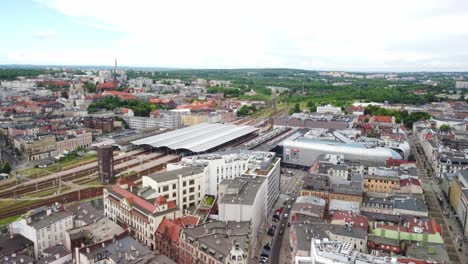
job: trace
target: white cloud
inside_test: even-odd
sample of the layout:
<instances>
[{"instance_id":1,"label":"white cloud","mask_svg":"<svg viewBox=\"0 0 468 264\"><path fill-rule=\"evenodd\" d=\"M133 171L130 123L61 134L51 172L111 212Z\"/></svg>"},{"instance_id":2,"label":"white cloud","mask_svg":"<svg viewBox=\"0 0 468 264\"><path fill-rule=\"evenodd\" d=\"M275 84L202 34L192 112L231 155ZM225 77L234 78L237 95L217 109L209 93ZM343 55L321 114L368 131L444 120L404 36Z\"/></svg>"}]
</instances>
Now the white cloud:
<instances>
[{"instance_id":1,"label":"white cloud","mask_svg":"<svg viewBox=\"0 0 468 264\"><path fill-rule=\"evenodd\" d=\"M456 39L468 44L468 4L460 0L387 0L383 1L367 0L307 0L301 1L247 0L229 1L209 0L191 1L178 0L164 1L142 0L125 1L105 0L98 1L90 0L71 1L67 0L40 0L40 2L81 23L90 26L117 31L121 38L110 45L108 52L119 58L123 65L148 65L178 67L283 67L319 69L370 70L468 70L468 51L456 43L448 42L437 48L426 48L445 39ZM458 58L456 63L452 62L454 58Z\"/></svg>"},{"instance_id":2,"label":"white cloud","mask_svg":"<svg viewBox=\"0 0 468 264\"><path fill-rule=\"evenodd\" d=\"M34 38L42 40L49 39L57 37L57 32L54 30L46 30L44 31L40 31L33 34L33 36Z\"/></svg>"}]
</instances>

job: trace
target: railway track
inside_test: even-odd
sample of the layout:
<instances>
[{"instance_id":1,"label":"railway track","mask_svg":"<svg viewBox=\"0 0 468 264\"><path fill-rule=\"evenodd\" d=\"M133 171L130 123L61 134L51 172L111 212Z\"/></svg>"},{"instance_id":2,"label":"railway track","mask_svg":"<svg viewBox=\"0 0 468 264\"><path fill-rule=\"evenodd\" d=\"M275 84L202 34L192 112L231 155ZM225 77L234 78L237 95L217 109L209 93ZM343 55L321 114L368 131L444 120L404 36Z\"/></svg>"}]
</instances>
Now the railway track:
<instances>
[{"instance_id":1,"label":"railway track","mask_svg":"<svg viewBox=\"0 0 468 264\"><path fill-rule=\"evenodd\" d=\"M38 178L33 182L29 181L10 189L6 190L0 191L0 198L10 198L41 191L59 185L59 181L66 182L72 181L83 178L89 177L89 176L98 172L97 162L92 162L83 166L78 170L74 169L58 172L45 177L40 182ZM161 153L156 153L144 154L150 151L148 150L143 150L141 151L136 151L132 152L127 155L119 156L114 156L114 163L116 167L116 174L124 170L124 169L134 167L142 162L146 162L165 156ZM135 162L136 157L143 157L140 155L149 155L148 159L141 159ZM138 155L140 156L133 156Z\"/></svg>"},{"instance_id":2,"label":"railway track","mask_svg":"<svg viewBox=\"0 0 468 264\"><path fill-rule=\"evenodd\" d=\"M91 187L85 189L74 191L64 194L58 195L52 198L48 198L45 200L35 200L35 202L24 204L19 203L19 206L11 206L7 208L3 208L0 212L0 219L7 218L13 216L20 215L32 209L43 206L49 206L55 203L55 202L66 203L77 201L94 197L101 196L103 192L103 188Z\"/></svg>"}]
</instances>

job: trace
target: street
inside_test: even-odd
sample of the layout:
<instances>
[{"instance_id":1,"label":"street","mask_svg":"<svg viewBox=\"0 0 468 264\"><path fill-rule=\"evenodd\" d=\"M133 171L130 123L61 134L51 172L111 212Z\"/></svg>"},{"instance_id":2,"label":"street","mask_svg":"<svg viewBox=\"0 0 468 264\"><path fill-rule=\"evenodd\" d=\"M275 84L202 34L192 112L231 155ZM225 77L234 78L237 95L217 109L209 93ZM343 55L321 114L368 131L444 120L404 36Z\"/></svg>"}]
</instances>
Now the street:
<instances>
[{"instance_id":1,"label":"street","mask_svg":"<svg viewBox=\"0 0 468 264\"><path fill-rule=\"evenodd\" d=\"M430 178L434 176L428 176L427 171L431 171L430 166L421 148L415 145L410 136L409 141L416 160L417 167L424 192L431 218L432 216L442 228L442 233L450 260L454 263L462 263L460 259L466 259L466 246L460 247L456 240L456 238L459 234L463 234L458 225L455 218L452 213L448 218L443 213L446 209L450 210L447 206L448 202L444 201L441 205L437 199L437 195L444 197L437 182Z\"/></svg>"},{"instance_id":2,"label":"street","mask_svg":"<svg viewBox=\"0 0 468 264\"><path fill-rule=\"evenodd\" d=\"M292 205L302 185L303 178L307 172L295 169L283 169L285 173L282 173L280 187L280 195L273 209L267 214L267 225L259 240L259 247L260 251L255 253L255 256L259 256L262 247L266 244L271 244L271 254L269 258L269 263L275 264L282 263L291 263L288 220L290 215L290 209L287 205ZM272 221L272 217L276 209L280 208L284 207L283 211L278 222ZM273 237L267 235L267 230L273 223L277 228ZM285 172L291 172L291 176L290 174ZM287 213L288 217L284 217Z\"/></svg>"}]
</instances>

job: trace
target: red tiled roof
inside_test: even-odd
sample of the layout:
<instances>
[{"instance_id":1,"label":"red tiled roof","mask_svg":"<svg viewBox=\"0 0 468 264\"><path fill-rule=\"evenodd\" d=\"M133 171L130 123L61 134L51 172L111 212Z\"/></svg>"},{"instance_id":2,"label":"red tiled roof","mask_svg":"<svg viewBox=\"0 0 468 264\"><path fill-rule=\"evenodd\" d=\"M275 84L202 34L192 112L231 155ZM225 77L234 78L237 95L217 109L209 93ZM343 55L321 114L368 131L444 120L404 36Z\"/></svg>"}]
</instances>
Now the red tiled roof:
<instances>
[{"instance_id":1,"label":"red tiled roof","mask_svg":"<svg viewBox=\"0 0 468 264\"><path fill-rule=\"evenodd\" d=\"M388 116L374 116L374 122L385 123L391 123L392 121L392 117Z\"/></svg>"},{"instance_id":2,"label":"red tiled roof","mask_svg":"<svg viewBox=\"0 0 468 264\"><path fill-rule=\"evenodd\" d=\"M180 232L182 228L181 226L175 223L171 220L166 218L164 218L160 224L156 232L162 235L167 230L168 235L168 239L172 242L178 244Z\"/></svg>"},{"instance_id":3,"label":"red tiled roof","mask_svg":"<svg viewBox=\"0 0 468 264\"><path fill-rule=\"evenodd\" d=\"M368 228L368 220L365 216L359 215L344 211L337 211L332 213L331 219L337 221L343 220L346 222L353 222L353 228L361 228L365 230L369 229Z\"/></svg>"},{"instance_id":4,"label":"red tiled roof","mask_svg":"<svg viewBox=\"0 0 468 264\"><path fill-rule=\"evenodd\" d=\"M175 219L174 218L174 222L184 227L190 226L194 226L198 224L200 218L192 215L185 215L187 216L182 216Z\"/></svg>"},{"instance_id":5,"label":"red tiled roof","mask_svg":"<svg viewBox=\"0 0 468 264\"><path fill-rule=\"evenodd\" d=\"M197 109L212 108L216 106L216 102L213 100L208 100L204 102L197 101L190 103L192 104L181 105L176 108L180 109Z\"/></svg>"},{"instance_id":6,"label":"red tiled roof","mask_svg":"<svg viewBox=\"0 0 468 264\"><path fill-rule=\"evenodd\" d=\"M119 99L125 100L136 99L136 96L133 95L129 93L122 92L116 91L105 91L101 94L104 96L117 96L121 98Z\"/></svg>"},{"instance_id":7,"label":"red tiled roof","mask_svg":"<svg viewBox=\"0 0 468 264\"><path fill-rule=\"evenodd\" d=\"M118 86L117 85L116 83L112 81L113 82L108 82L102 83L97 85L97 89L114 89Z\"/></svg>"},{"instance_id":8,"label":"red tiled roof","mask_svg":"<svg viewBox=\"0 0 468 264\"><path fill-rule=\"evenodd\" d=\"M369 115L361 115L358 117L358 121L360 122L364 122L364 121L367 117L370 121L370 118L373 116Z\"/></svg>"},{"instance_id":9,"label":"red tiled roof","mask_svg":"<svg viewBox=\"0 0 468 264\"><path fill-rule=\"evenodd\" d=\"M401 179L400 182L400 186L403 187L410 185L415 185L420 186L420 181L417 179L413 178L409 178L407 179Z\"/></svg>"},{"instance_id":10,"label":"red tiled roof","mask_svg":"<svg viewBox=\"0 0 468 264\"><path fill-rule=\"evenodd\" d=\"M156 211L156 206L147 201L140 197L130 192L115 185L113 186L112 187L112 191L116 192L117 193L126 198L130 201L131 199L131 203L134 203L152 213Z\"/></svg>"},{"instance_id":11,"label":"red tiled roof","mask_svg":"<svg viewBox=\"0 0 468 264\"><path fill-rule=\"evenodd\" d=\"M151 103L160 104L167 104L171 102L172 100L172 98L161 99L157 98L153 98L149 99L150 104Z\"/></svg>"}]
</instances>

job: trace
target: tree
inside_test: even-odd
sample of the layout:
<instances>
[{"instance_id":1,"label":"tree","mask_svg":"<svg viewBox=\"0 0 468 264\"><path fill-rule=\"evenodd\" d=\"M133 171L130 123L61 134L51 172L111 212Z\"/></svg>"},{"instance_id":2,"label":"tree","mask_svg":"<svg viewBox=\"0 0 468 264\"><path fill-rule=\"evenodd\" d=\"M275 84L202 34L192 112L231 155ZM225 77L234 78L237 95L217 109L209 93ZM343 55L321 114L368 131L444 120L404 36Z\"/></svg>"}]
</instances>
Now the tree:
<instances>
[{"instance_id":1,"label":"tree","mask_svg":"<svg viewBox=\"0 0 468 264\"><path fill-rule=\"evenodd\" d=\"M94 83L90 82L86 82L85 85L85 89L86 87L87 92L91 93L95 93L96 91L96 85Z\"/></svg>"},{"instance_id":2,"label":"tree","mask_svg":"<svg viewBox=\"0 0 468 264\"><path fill-rule=\"evenodd\" d=\"M440 131L444 132L448 132L450 130L450 126L446 125L448 124L444 124L439 127Z\"/></svg>"},{"instance_id":3,"label":"tree","mask_svg":"<svg viewBox=\"0 0 468 264\"><path fill-rule=\"evenodd\" d=\"M247 106L245 105L244 105L237 111L237 115L240 116L245 116L249 115L249 110Z\"/></svg>"},{"instance_id":4,"label":"tree","mask_svg":"<svg viewBox=\"0 0 468 264\"><path fill-rule=\"evenodd\" d=\"M296 103L293 110L294 110L294 113L298 113L301 112L300 106L299 103Z\"/></svg>"},{"instance_id":5,"label":"tree","mask_svg":"<svg viewBox=\"0 0 468 264\"><path fill-rule=\"evenodd\" d=\"M68 99L68 92L66 91L62 91L61 93L61 97Z\"/></svg>"},{"instance_id":6,"label":"tree","mask_svg":"<svg viewBox=\"0 0 468 264\"><path fill-rule=\"evenodd\" d=\"M4 173L5 173L9 174L11 171L11 167L9 163L10 162L5 162L1 170L3 174Z\"/></svg>"}]
</instances>

